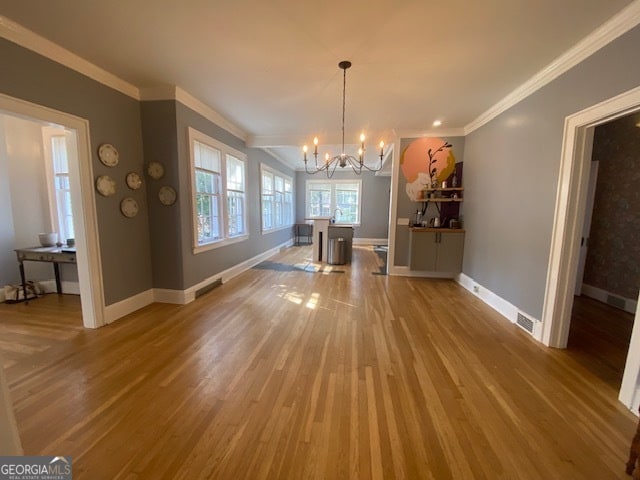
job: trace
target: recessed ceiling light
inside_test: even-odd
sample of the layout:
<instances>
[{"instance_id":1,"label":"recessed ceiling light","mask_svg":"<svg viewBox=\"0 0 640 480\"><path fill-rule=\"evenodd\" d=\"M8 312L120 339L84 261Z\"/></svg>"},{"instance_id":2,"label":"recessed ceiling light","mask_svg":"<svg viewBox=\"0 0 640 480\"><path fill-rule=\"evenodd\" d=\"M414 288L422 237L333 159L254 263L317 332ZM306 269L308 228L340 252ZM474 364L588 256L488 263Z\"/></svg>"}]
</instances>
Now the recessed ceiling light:
<instances>
[{"instance_id":1,"label":"recessed ceiling light","mask_svg":"<svg viewBox=\"0 0 640 480\"><path fill-rule=\"evenodd\" d=\"M442 121L440 120L436 120L433 122L433 126L435 127L439 127L442 123Z\"/></svg>"}]
</instances>

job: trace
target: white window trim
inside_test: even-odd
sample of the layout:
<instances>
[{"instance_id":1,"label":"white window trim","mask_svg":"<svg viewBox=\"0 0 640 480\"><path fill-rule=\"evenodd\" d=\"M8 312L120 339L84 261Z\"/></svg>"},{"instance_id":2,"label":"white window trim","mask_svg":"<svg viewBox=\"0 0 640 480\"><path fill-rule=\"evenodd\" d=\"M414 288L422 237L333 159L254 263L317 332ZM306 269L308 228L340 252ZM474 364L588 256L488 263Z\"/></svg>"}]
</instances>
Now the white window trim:
<instances>
[{"instance_id":1,"label":"white window trim","mask_svg":"<svg viewBox=\"0 0 640 480\"><path fill-rule=\"evenodd\" d=\"M358 184L358 222L353 223L341 222L335 223L338 225L343 224L347 225L360 226L362 218L362 205L363 201L362 196L362 180L360 179L341 180L333 179L326 179L322 180L305 180L305 218L326 218L324 217L314 217L310 215L308 201L309 185L316 184L331 184L331 198L330 203L332 208L330 216L332 218L335 211L336 199L336 193L334 185L341 184Z\"/></svg>"},{"instance_id":2,"label":"white window trim","mask_svg":"<svg viewBox=\"0 0 640 480\"><path fill-rule=\"evenodd\" d=\"M259 183L260 195L260 223L262 235L269 234L279 231L292 228L295 223L295 183L293 178L261 162L260 167L260 179ZM263 186L262 182L263 178L263 172L266 171L272 175L281 177L284 181L288 180L291 184L292 190L291 219L291 223L265 229L263 219L262 217L264 209L262 192ZM275 178L274 180L274 190L275 188Z\"/></svg>"},{"instance_id":3,"label":"white window trim","mask_svg":"<svg viewBox=\"0 0 640 480\"><path fill-rule=\"evenodd\" d=\"M188 138L190 162L189 164L190 172L190 203L192 222L192 241L193 253L197 254L244 241L246 241L249 237L247 214L247 155L191 127L188 127ZM195 189L195 172L194 141L198 141L221 151L221 166L222 210L221 229L224 237L201 245L198 243L197 218L195 199L196 192ZM230 237L228 235L227 181L226 171L226 154L230 154L244 163L245 199L244 220L244 229L246 233Z\"/></svg>"}]
</instances>

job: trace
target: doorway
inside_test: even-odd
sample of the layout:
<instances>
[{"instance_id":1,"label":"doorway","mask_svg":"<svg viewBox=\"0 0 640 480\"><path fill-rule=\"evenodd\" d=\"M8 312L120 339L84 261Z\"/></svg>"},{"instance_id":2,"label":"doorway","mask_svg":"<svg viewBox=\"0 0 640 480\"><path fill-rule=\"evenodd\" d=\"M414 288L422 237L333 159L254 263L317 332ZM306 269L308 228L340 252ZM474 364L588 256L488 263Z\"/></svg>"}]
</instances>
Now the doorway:
<instances>
[{"instance_id":1,"label":"doorway","mask_svg":"<svg viewBox=\"0 0 640 480\"><path fill-rule=\"evenodd\" d=\"M551 248L542 318L541 340L545 345L561 348L566 348L568 340L578 264L583 221L586 207L594 127L636 111L640 108L640 87L639 87L570 116L565 121L558 188L551 243ZM618 399L630 409L635 409L640 398L638 390L638 382L640 371L640 323L636 311L630 346L625 365L625 369Z\"/></svg>"},{"instance_id":2,"label":"doorway","mask_svg":"<svg viewBox=\"0 0 640 480\"><path fill-rule=\"evenodd\" d=\"M0 94L0 113L44 124L58 126L68 132L73 140L72 153L69 157L69 180L71 200L74 206L73 226L75 231L75 236L78 282L83 320L83 325L88 328L97 328L105 324L105 310L100 257L97 230L97 222L93 189L85 186L93 186L93 175L91 165L91 153L88 120Z\"/></svg>"}]
</instances>

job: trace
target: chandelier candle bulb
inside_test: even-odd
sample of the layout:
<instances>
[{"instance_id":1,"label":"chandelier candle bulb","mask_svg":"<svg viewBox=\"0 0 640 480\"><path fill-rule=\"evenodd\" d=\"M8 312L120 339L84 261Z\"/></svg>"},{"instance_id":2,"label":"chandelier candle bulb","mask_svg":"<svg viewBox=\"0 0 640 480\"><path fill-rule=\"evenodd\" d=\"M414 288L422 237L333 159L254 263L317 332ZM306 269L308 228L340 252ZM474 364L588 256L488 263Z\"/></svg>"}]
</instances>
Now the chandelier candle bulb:
<instances>
[{"instance_id":1,"label":"chandelier candle bulb","mask_svg":"<svg viewBox=\"0 0 640 480\"><path fill-rule=\"evenodd\" d=\"M315 136L313 140L314 146L314 155L316 155L317 157L318 149L318 138L316 137Z\"/></svg>"},{"instance_id":2,"label":"chandelier candle bulb","mask_svg":"<svg viewBox=\"0 0 640 480\"><path fill-rule=\"evenodd\" d=\"M379 143L380 149L380 156L382 157L384 154L384 141L380 141L380 145Z\"/></svg>"}]
</instances>

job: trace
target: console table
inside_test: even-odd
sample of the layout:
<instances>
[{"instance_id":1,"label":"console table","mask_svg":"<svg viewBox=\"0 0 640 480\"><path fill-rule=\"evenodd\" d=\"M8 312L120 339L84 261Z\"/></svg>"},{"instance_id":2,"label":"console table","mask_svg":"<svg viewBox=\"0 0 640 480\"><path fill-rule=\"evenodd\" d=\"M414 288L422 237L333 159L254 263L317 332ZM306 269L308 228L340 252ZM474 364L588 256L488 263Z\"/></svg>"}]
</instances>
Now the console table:
<instances>
[{"instance_id":1,"label":"console table","mask_svg":"<svg viewBox=\"0 0 640 480\"><path fill-rule=\"evenodd\" d=\"M26 300L26 282L24 266L24 261L46 262L53 263L54 269L57 293L61 295L62 291L60 276L59 264L62 263L76 264L76 249L64 247L31 247L27 248L15 249L19 266L23 291Z\"/></svg>"}]
</instances>

